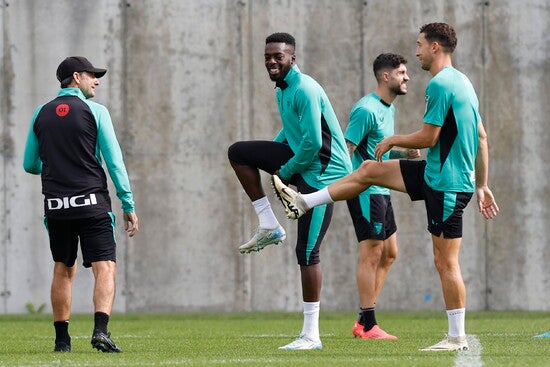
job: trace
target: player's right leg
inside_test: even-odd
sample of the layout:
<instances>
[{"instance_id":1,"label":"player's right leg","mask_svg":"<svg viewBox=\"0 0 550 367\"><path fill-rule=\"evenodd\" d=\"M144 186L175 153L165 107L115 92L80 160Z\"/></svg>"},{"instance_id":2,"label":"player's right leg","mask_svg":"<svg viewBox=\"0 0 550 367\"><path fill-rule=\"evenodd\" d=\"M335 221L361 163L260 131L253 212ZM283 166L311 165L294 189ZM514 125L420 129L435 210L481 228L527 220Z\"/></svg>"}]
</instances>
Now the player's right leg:
<instances>
[{"instance_id":1,"label":"player's right leg","mask_svg":"<svg viewBox=\"0 0 550 367\"><path fill-rule=\"evenodd\" d=\"M277 170L294 155L288 145L270 141L239 141L229 147L228 152L229 161L245 192L251 201L259 220L259 224L252 238L239 247L240 253L247 253L260 250L269 245L282 243L286 238L285 231L276 218L272 210L261 183L260 170L273 174Z\"/></svg>"},{"instance_id":2,"label":"player's right leg","mask_svg":"<svg viewBox=\"0 0 550 367\"><path fill-rule=\"evenodd\" d=\"M372 185L377 185L403 192L407 192L401 171L399 160L390 160L385 162L366 161L356 170L325 188L310 194L302 194L293 190L286 185L277 177L272 177L272 181L274 189L278 197L285 208L288 217L292 219L297 219L308 210L315 206L332 203L332 202L351 199L355 197Z\"/></svg>"},{"instance_id":3,"label":"player's right leg","mask_svg":"<svg viewBox=\"0 0 550 367\"><path fill-rule=\"evenodd\" d=\"M94 217L82 219L79 231L84 267L91 267L95 279L93 299L94 307L94 327L91 340L92 347L100 351L110 353L117 353L122 351L111 338L108 329L108 325L115 297L116 255L116 245L114 237L114 216L110 213L105 213Z\"/></svg>"}]
</instances>

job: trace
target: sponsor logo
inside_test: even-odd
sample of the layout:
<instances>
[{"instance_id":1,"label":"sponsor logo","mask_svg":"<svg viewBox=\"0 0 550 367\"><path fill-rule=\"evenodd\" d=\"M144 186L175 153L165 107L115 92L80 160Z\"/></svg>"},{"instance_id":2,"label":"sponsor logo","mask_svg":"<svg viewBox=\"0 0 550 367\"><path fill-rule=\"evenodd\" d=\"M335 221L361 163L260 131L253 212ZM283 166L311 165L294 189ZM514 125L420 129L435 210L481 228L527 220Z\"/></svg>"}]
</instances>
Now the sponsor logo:
<instances>
[{"instance_id":1,"label":"sponsor logo","mask_svg":"<svg viewBox=\"0 0 550 367\"><path fill-rule=\"evenodd\" d=\"M56 113L59 117L63 117L67 115L70 111L70 108L68 104L61 104L56 107Z\"/></svg>"},{"instance_id":2,"label":"sponsor logo","mask_svg":"<svg viewBox=\"0 0 550 367\"><path fill-rule=\"evenodd\" d=\"M51 198L47 199L47 206L49 210L55 210L73 208L93 205L97 205L97 200L95 194L90 194L87 198L86 195L79 195L71 197L55 198Z\"/></svg>"}]
</instances>

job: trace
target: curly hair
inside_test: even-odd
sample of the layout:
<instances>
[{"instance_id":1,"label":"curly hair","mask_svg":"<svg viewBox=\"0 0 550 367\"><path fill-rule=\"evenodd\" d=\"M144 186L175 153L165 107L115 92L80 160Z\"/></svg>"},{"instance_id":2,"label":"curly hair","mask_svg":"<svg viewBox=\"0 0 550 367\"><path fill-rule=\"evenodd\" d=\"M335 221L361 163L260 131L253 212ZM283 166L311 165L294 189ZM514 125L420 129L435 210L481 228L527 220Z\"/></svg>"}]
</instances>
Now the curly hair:
<instances>
[{"instance_id":1,"label":"curly hair","mask_svg":"<svg viewBox=\"0 0 550 367\"><path fill-rule=\"evenodd\" d=\"M284 33L280 32L278 33L274 33L270 35L267 37L265 42L266 44L271 43L285 43L289 45L292 45L293 48L295 48L295 38L291 35L287 33Z\"/></svg>"},{"instance_id":2,"label":"curly hair","mask_svg":"<svg viewBox=\"0 0 550 367\"><path fill-rule=\"evenodd\" d=\"M407 60L402 56L398 54L388 53L384 53L377 56L373 63L373 71L375 76L378 81L380 76L380 71L388 69L394 69L398 68L402 64L406 64Z\"/></svg>"},{"instance_id":3,"label":"curly hair","mask_svg":"<svg viewBox=\"0 0 550 367\"><path fill-rule=\"evenodd\" d=\"M455 31L451 25L444 23L430 23L423 25L420 29L420 33L424 34L427 41L433 42L438 42L443 48L447 52L453 52L457 44L457 39Z\"/></svg>"}]
</instances>

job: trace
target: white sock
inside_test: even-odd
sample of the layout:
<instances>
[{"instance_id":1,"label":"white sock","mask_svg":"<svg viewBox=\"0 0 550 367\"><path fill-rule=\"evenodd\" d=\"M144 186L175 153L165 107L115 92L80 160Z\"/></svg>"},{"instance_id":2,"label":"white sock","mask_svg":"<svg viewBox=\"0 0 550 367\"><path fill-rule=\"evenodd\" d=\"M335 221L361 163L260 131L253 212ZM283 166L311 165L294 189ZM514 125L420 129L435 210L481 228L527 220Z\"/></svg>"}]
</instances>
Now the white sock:
<instances>
[{"instance_id":1,"label":"white sock","mask_svg":"<svg viewBox=\"0 0 550 367\"><path fill-rule=\"evenodd\" d=\"M302 194L304 201L308 207L308 208L312 208L320 205L329 204L334 202L330 196L328 190L328 186L318 191L308 194Z\"/></svg>"},{"instance_id":2,"label":"white sock","mask_svg":"<svg viewBox=\"0 0 550 367\"><path fill-rule=\"evenodd\" d=\"M254 208L259 220L259 227L267 229L273 229L278 227L279 223L274 214L271 207L269 202L266 196L252 202Z\"/></svg>"},{"instance_id":3,"label":"white sock","mask_svg":"<svg viewBox=\"0 0 550 367\"><path fill-rule=\"evenodd\" d=\"M319 322L320 306L320 302L303 302L304 313L304 321L302 330L301 334L305 335L309 338L313 340L320 340L319 329Z\"/></svg>"},{"instance_id":4,"label":"white sock","mask_svg":"<svg viewBox=\"0 0 550 367\"><path fill-rule=\"evenodd\" d=\"M447 310L448 322L448 336L455 337L467 335L465 333L465 308L459 308L461 309Z\"/></svg>"}]
</instances>

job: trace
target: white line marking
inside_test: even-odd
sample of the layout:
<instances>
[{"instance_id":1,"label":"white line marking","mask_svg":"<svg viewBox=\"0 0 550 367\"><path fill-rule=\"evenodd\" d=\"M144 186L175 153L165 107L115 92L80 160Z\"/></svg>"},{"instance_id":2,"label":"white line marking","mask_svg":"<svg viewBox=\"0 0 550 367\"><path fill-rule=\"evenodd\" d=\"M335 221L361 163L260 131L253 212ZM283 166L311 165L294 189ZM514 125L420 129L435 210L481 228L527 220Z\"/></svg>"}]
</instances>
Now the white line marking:
<instances>
[{"instance_id":1,"label":"white line marking","mask_svg":"<svg viewBox=\"0 0 550 367\"><path fill-rule=\"evenodd\" d=\"M481 358L481 353L483 348L480 342L475 335L467 335L467 339L469 347L469 351L459 351L455 359L454 367L480 367L485 366Z\"/></svg>"}]
</instances>

